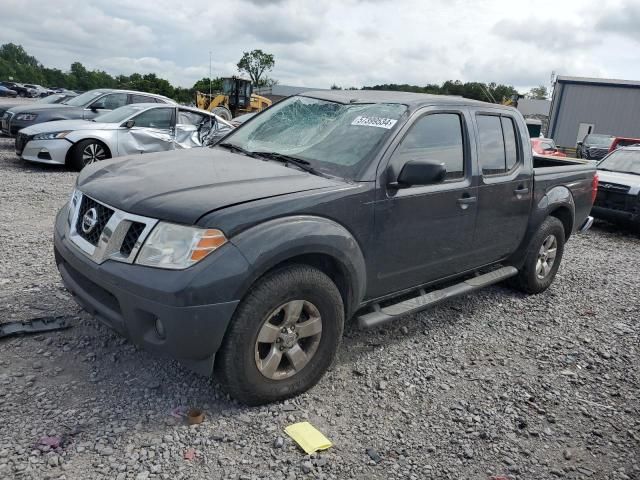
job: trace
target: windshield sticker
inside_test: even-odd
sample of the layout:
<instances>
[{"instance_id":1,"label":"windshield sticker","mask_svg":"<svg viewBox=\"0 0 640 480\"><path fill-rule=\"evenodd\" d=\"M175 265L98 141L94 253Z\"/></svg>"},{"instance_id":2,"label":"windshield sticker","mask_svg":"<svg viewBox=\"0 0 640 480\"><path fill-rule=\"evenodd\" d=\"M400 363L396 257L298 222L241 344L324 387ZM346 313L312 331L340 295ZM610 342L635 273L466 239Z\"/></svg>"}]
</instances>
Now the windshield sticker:
<instances>
[{"instance_id":1,"label":"windshield sticker","mask_svg":"<svg viewBox=\"0 0 640 480\"><path fill-rule=\"evenodd\" d=\"M385 118L381 117L374 117L358 116L352 121L351 125L364 126L377 127L387 129L391 129L398 121L394 119Z\"/></svg>"}]
</instances>

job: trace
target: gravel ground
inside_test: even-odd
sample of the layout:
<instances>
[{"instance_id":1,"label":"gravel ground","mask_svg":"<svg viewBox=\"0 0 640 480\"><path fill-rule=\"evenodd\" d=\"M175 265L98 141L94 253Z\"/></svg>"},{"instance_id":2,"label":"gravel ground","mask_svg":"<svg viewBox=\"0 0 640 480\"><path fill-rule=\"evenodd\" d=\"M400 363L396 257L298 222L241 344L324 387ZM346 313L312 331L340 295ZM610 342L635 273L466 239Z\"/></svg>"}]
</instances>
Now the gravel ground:
<instances>
[{"instance_id":1,"label":"gravel ground","mask_svg":"<svg viewBox=\"0 0 640 480\"><path fill-rule=\"evenodd\" d=\"M66 331L0 340L0 479L20 479L206 479L319 478L548 479L553 478L640 479L640 390L639 297L640 237L600 223L590 233L570 239L556 282L545 294L527 297L502 287L491 288L406 319L384 329L365 333L349 326L335 366L313 390L291 401L250 409L229 400L214 382L197 376L173 361L144 352L81 313L60 283L53 260L51 234L55 211L66 201L76 175L64 169L28 165L15 158L12 140L0 137L0 241L4 254L0 258L0 322L52 315L68 315L74 327ZM307 419L333 441L334 447L320 454L306 457L283 432L285 425ZM176 407L201 407L206 413L205 423L191 427L171 414ZM61 437L59 447L38 444L43 436Z\"/></svg>"}]
</instances>

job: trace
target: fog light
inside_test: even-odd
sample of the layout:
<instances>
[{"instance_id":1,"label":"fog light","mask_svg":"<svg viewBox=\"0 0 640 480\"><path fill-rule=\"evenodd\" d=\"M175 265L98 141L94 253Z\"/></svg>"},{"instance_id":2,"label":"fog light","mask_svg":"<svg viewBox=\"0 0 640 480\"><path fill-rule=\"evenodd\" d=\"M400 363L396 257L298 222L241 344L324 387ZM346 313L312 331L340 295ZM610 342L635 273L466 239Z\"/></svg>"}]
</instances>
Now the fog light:
<instances>
[{"instance_id":1,"label":"fog light","mask_svg":"<svg viewBox=\"0 0 640 480\"><path fill-rule=\"evenodd\" d=\"M158 317L155 322L155 327L157 335L162 339L166 339L166 333L164 325L161 320Z\"/></svg>"}]
</instances>

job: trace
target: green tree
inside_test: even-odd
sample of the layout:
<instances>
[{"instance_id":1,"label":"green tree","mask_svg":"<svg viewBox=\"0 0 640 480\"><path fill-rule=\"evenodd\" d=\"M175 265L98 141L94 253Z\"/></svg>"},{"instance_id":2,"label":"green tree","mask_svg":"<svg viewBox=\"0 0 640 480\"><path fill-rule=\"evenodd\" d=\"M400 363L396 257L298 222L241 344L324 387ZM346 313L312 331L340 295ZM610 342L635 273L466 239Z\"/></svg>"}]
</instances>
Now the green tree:
<instances>
[{"instance_id":1,"label":"green tree","mask_svg":"<svg viewBox=\"0 0 640 480\"><path fill-rule=\"evenodd\" d=\"M222 84L223 80L219 77L213 78L210 80L207 76L195 82L192 88L193 91L199 91L203 93L209 93L210 84L211 82L211 92L214 93L218 92L222 90Z\"/></svg>"},{"instance_id":2,"label":"green tree","mask_svg":"<svg viewBox=\"0 0 640 480\"><path fill-rule=\"evenodd\" d=\"M540 86L532 88L527 95L529 98L534 99L547 99L548 97L548 91L546 87L547 86L541 85Z\"/></svg>"},{"instance_id":3,"label":"green tree","mask_svg":"<svg viewBox=\"0 0 640 480\"><path fill-rule=\"evenodd\" d=\"M255 49L250 52L243 52L243 55L237 65L239 71L248 74L254 86L261 86L260 83L263 75L267 72L272 70L275 64L275 60L273 55L264 52L260 49Z\"/></svg>"}]
</instances>

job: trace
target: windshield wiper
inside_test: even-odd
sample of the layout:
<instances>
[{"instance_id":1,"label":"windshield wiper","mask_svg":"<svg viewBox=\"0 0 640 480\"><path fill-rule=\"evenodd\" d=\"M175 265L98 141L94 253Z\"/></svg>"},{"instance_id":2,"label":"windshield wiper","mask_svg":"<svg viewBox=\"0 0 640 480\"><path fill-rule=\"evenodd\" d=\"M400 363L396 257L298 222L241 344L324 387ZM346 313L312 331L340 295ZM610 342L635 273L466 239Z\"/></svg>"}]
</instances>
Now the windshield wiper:
<instances>
[{"instance_id":1,"label":"windshield wiper","mask_svg":"<svg viewBox=\"0 0 640 480\"><path fill-rule=\"evenodd\" d=\"M256 153L245 149L241 147L231 143L225 142L226 143L221 143L217 145L219 146L233 151L244 154L251 157L257 157Z\"/></svg>"},{"instance_id":2,"label":"windshield wiper","mask_svg":"<svg viewBox=\"0 0 640 480\"><path fill-rule=\"evenodd\" d=\"M310 162L306 160L288 155L276 152L260 151L256 151L255 154L260 156L286 164L292 164L298 167L303 170L316 175L321 175L316 169L310 166Z\"/></svg>"}]
</instances>

